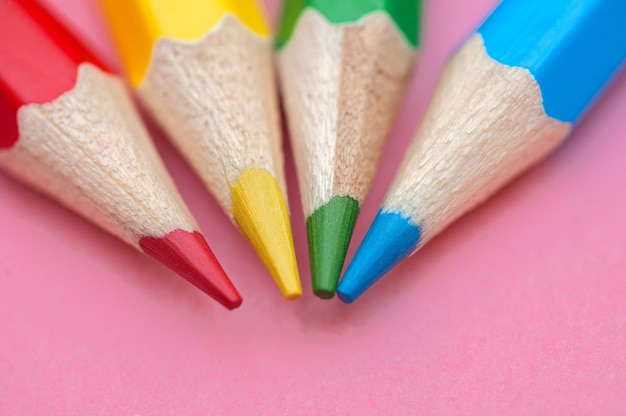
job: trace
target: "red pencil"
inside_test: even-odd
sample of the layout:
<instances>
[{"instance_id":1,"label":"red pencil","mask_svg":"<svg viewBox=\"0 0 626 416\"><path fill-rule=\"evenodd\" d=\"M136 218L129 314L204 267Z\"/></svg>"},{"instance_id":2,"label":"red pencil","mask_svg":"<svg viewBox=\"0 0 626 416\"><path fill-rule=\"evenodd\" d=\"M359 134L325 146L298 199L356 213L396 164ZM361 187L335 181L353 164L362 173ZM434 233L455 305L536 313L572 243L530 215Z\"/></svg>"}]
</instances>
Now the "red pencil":
<instances>
[{"instance_id":1,"label":"red pencil","mask_svg":"<svg viewBox=\"0 0 626 416\"><path fill-rule=\"evenodd\" d=\"M229 309L239 306L241 298L212 253L159 158L121 80L109 71L83 46L34 0L2 0L0 4L0 133L0 166L20 180L44 193L137 248L157 259Z\"/></svg>"}]
</instances>

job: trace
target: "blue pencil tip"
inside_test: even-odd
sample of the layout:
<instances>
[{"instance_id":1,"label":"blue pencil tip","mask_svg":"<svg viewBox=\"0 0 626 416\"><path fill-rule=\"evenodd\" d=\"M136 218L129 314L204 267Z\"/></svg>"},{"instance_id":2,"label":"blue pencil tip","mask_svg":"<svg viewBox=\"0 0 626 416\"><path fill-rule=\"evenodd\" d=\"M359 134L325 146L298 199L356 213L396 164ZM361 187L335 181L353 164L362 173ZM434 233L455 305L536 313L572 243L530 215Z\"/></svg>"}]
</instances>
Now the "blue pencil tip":
<instances>
[{"instance_id":1,"label":"blue pencil tip","mask_svg":"<svg viewBox=\"0 0 626 416\"><path fill-rule=\"evenodd\" d=\"M408 218L396 213L380 210L343 277L337 289L338 298L345 303L351 303L355 300L392 268L412 253L419 244L421 236L421 228L411 223Z\"/></svg>"}]
</instances>

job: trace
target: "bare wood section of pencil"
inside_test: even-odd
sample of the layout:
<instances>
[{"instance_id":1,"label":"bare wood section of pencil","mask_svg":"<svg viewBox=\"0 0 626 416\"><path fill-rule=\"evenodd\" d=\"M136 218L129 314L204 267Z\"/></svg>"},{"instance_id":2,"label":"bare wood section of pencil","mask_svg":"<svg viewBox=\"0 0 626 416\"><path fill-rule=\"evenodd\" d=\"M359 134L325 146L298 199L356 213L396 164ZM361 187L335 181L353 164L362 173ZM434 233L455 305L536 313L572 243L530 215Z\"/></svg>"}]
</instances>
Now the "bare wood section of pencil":
<instances>
[{"instance_id":1,"label":"bare wood section of pencil","mask_svg":"<svg viewBox=\"0 0 626 416\"><path fill-rule=\"evenodd\" d=\"M0 153L0 164L15 176L139 249L139 240L144 236L161 237L176 229L195 231L198 227L182 200L157 154L122 82L114 76L106 74L91 64L81 64L79 70L76 86L49 103L25 105L18 111L19 139L15 146Z\"/></svg>"},{"instance_id":2,"label":"bare wood section of pencil","mask_svg":"<svg viewBox=\"0 0 626 416\"><path fill-rule=\"evenodd\" d=\"M245 170L254 168L267 171L278 180L281 190L285 194L282 150L270 45L268 41L253 33L234 16L227 14L216 27L199 41L184 41L162 38L157 41L145 79L137 91L146 105L161 123L181 153L186 157L232 219L232 201L231 188Z\"/></svg>"},{"instance_id":3,"label":"bare wood section of pencil","mask_svg":"<svg viewBox=\"0 0 626 416\"><path fill-rule=\"evenodd\" d=\"M420 246L456 219L482 202L515 177L545 157L566 137L570 130L570 124L548 117L543 109L541 92L537 83L526 69L506 66L491 59L486 53L481 35L475 34L456 54L447 65L422 123L383 205L385 211L399 212L421 227L423 231Z\"/></svg>"},{"instance_id":4,"label":"bare wood section of pencil","mask_svg":"<svg viewBox=\"0 0 626 416\"><path fill-rule=\"evenodd\" d=\"M291 39L278 56L283 91L302 193L304 212L307 217L334 196L349 196L362 203L376 171L382 149L407 85L411 77L416 54L385 12L371 13L356 24L333 25L314 9L306 9L301 16Z\"/></svg>"}]
</instances>

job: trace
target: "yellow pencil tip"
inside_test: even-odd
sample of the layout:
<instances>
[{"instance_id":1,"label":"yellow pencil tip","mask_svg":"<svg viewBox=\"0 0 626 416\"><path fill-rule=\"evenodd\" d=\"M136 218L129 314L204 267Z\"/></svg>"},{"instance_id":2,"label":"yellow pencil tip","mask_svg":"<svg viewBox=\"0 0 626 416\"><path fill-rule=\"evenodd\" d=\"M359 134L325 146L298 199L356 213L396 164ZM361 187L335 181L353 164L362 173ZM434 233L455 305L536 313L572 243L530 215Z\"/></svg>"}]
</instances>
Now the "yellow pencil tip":
<instances>
[{"instance_id":1,"label":"yellow pencil tip","mask_svg":"<svg viewBox=\"0 0 626 416\"><path fill-rule=\"evenodd\" d=\"M288 211L285 198L275 178L266 171L259 169L249 169L242 174L231 189L233 197L232 213L238 225L252 245L270 273L286 299L293 300L301 296L302 292L296 260Z\"/></svg>"}]
</instances>

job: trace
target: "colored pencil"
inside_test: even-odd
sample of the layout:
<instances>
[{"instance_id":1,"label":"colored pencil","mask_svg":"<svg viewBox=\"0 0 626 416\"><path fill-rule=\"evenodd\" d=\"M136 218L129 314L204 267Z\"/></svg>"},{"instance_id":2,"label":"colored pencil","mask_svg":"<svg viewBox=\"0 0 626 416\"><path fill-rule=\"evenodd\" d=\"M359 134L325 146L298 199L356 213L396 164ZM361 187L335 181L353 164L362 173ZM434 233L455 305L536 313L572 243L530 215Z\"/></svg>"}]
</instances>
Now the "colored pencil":
<instances>
[{"instance_id":1,"label":"colored pencil","mask_svg":"<svg viewBox=\"0 0 626 416\"><path fill-rule=\"evenodd\" d=\"M157 259L229 309L238 307L242 299L215 258L160 160L120 78L110 72L45 10L34 0L3 0L0 9L0 141L0 166L18 179L49 196L138 249Z\"/></svg>"},{"instance_id":2,"label":"colored pencil","mask_svg":"<svg viewBox=\"0 0 626 416\"><path fill-rule=\"evenodd\" d=\"M621 0L503 0L447 63L431 103L381 208L338 287L338 295L344 302L352 302L400 261L413 253L455 220L479 204L520 174L545 157L561 143L621 66L626 56L626 3Z\"/></svg>"},{"instance_id":3,"label":"colored pencil","mask_svg":"<svg viewBox=\"0 0 626 416\"><path fill-rule=\"evenodd\" d=\"M168 134L175 145L192 166L229 216L244 233L270 272L285 298L294 299L302 295L291 231L285 185L278 110L273 71L269 29L260 10L253 0L232 1L228 0L102 0L111 27L127 73L141 100Z\"/></svg>"},{"instance_id":4,"label":"colored pencil","mask_svg":"<svg viewBox=\"0 0 626 416\"><path fill-rule=\"evenodd\" d=\"M313 290L321 299L333 297L360 208L372 182L386 139L413 72L419 44L421 0L285 0L282 13L281 28L277 38L278 62L283 97L295 156L306 223Z\"/></svg>"}]
</instances>

